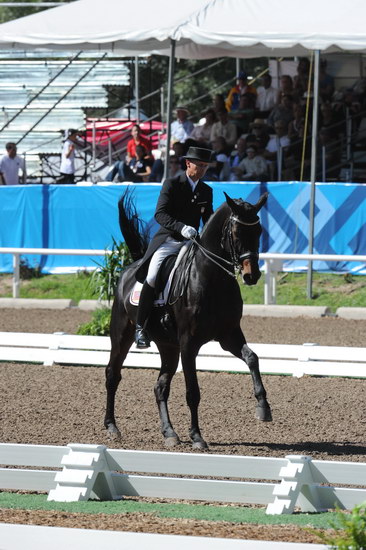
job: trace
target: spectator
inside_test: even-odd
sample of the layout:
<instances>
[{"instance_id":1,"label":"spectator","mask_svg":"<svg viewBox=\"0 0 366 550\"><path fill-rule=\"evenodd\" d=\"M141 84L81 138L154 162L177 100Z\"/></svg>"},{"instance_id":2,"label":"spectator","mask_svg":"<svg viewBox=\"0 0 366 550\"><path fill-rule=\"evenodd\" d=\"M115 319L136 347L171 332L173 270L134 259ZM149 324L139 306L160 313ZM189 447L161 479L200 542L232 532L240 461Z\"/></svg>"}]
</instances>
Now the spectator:
<instances>
[{"instance_id":1,"label":"spectator","mask_svg":"<svg viewBox=\"0 0 366 550\"><path fill-rule=\"evenodd\" d=\"M345 121L341 113L334 111L334 110L330 102L325 102L320 105L319 114L319 126L322 128L327 128L333 133L333 137L340 137L340 135L345 133Z\"/></svg>"},{"instance_id":2,"label":"spectator","mask_svg":"<svg viewBox=\"0 0 366 550\"><path fill-rule=\"evenodd\" d=\"M177 142L173 143L172 147L174 154L170 158L178 159L179 167L184 173L186 165L184 156L187 150L188 139L186 143ZM152 170L148 180L151 182L161 182L163 177L164 171L164 165L163 160L159 158L155 160L152 166ZM170 171L172 168L171 164L169 164Z\"/></svg>"},{"instance_id":3,"label":"spectator","mask_svg":"<svg viewBox=\"0 0 366 550\"><path fill-rule=\"evenodd\" d=\"M303 128L305 118L303 106L299 103L293 103L293 120L291 120L288 126L288 135L291 141L295 141L299 138Z\"/></svg>"},{"instance_id":4,"label":"spectator","mask_svg":"<svg viewBox=\"0 0 366 550\"><path fill-rule=\"evenodd\" d=\"M239 104L240 96L246 93L251 93L255 98L257 94L256 88L248 83L248 77L245 71L241 71L237 77L236 84L229 92L225 102L226 108L228 112L235 110L239 108Z\"/></svg>"},{"instance_id":5,"label":"spectator","mask_svg":"<svg viewBox=\"0 0 366 550\"><path fill-rule=\"evenodd\" d=\"M327 63L326 59L320 59L319 76L319 95L323 102L331 101L332 99L335 88L334 85L334 78L326 72L327 68Z\"/></svg>"},{"instance_id":6,"label":"spectator","mask_svg":"<svg viewBox=\"0 0 366 550\"><path fill-rule=\"evenodd\" d=\"M171 144L177 141L183 143L188 139L194 128L192 121L188 120L189 110L184 107L176 107L176 114L177 120L171 124Z\"/></svg>"},{"instance_id":7,"label":"spectator","mask_svg":"<svg viewBox=\"0 0 366 550\"><path fill-rule=\"evenodd\" d=\"M226 181L236 181L237 178L234 170L233 169L238 166L245 156L246 152L246 139L240 136L237 141L235 150L233 151L224 167L223 172L223 179Z\"/></svg>"},{"instance_id":8,"label":"spectator","mask_svg":"<svg viewBox=\"0 0 366 550\"><path fill-rule=\"evenodd\" d=\"M272 87L272 79L271 74L267 73L263 75L262 80L262 85L257 88L257 98L256 100L257 116L262 118L266 118L269 116L270 112L275 106L277 102L278 91Z\"/></svg>"},{"instance_id":9,"label":"spectator","mask_svg":"<svg viewBox=\"0 0 366 550\"><path fill-rule=\"evenodd\" d=\"M181 160L175 155L171 155L169 159L170 170L169 173L169 177L176 177L181 175L185 173L184 169L182 169L181 162Z\"/></svg>"},{"instance_id":10,"label":"spectator","mask_svg":"<svg viewBox=\"0 0 366 550\"><path fill-rule=\"evenodd\" d=\"M311 78L310 71L310 62L308 58L302 57L304 58L300 58L297 69L297 74L294 78L294 93L297 98L302 98L308 91L309 82L309 78Z\"/></svg>"},{"instance_id":11,"label":"spectator","mask_svg":"<svg viewBox=\"0 0 366 550\"><path fill-rule=\"evenodd\" d=\"M195 126L191 133L189 137L197 142L197 146L205 148L209 147L211 135L212 126L216 121L216 114L214 110L210 108L206 111L205 116L205 122L201 125Z\"/></svg>"},{"instance_id":12,"label":"spectator","mask_svg":"<svg viewBox=\"0 0 366 550\"><path fill-rule=\"evenodd\" d=\"M25 160L21 157L17 155L17 148L15 143L8 142L5 147L7 153L0 160L0 175L2 179L2 183L5 185L17 185L26 183L26 171Z\"/></svg>"},{"instance_id":13,"label":"spectator","mask_svg":"<svg viewBox=\"0 0 366 550\"><path fill-rule=\"evenodd\" d=\"M280 179L282 178L283 160L287 153L287 149L290 144L290 140L287 134L287 126L283 121L279 120L274 125L276 135L270 138L263 155L268 162L270 176L271 180Z\"/></svg>"},{"instance_id":14,"label":"spectator","mask_svg":"<svg viewBox=\"0 0 366 550\"><path fill-rule=\"evenodd\" d=\"M240 162L238 166L233 168L233 171L236 176L236 181L266 181L268 178L268 170L267 163L263 156L257 154L257 149L255 145L249 145L246 150L247 156Z\"/></svg>"},{"instance_id":15,"label":"spectator","mask_svg":"<svg viewBox=\"0 0 366 550\"><path fill-rule=\"evenodd\" d=\"M125 181L130 181L135 183L139 183L149 181L149 177L152 171L149 162L146 158L146 149L141 145L136 145L135 150L135 156L131 159L127 154L125 160L116 162L112 169L108 174L105 181L113 181L118 173L118 181L122 182Z\"/></svg>"},{"instance_id":16,"label":"spectator","mask_svg":"<svg viewBox=\"0 0 366 550\"><path fill-rule=\"evenodd\" d=\"M152 148L150 140L142 135L141 134L141 129L138 124L134 124L131 129L131 138L127 144L127 162L132 159L136 157L136 148L138 145L143 146L146 152L146 158L152 160L151 153Z\"/></svg>"},{"instance_id":17,"label":"spectator","mask_svg":"<svg viewBox=\"0 0 366 550\"><path fill-rule=\"evenodd\" d=\"M224 94L216 94L213 99L213 102L212 107L215 112L217 118L217 113L222 110L227 110L226 108L225 99L223 95Z\"/></svg>"},{"instance_id":18,"label":"spectator","mask_svg":"<svg viewBox=\"0 0 366 550\"><path fill-rule=\"evenodd\" d=\"M293 96L287 94L283 94L280 104L276 105L272 110L267 120L267 124L270 128L274 128L277 121L283 121L287 128L289 124L294 118L293 109Z\"/></svg>"},{"instance_id":19,"label":"spectator","mask_svg":"<svg viewBox=\"0 0 366 550\"><path fill-rule=\"evenodd\" d=\"M208 169L206 173L206 179L213 181L221 181L225 179L223 170L226 164L229 160L227 153L227 144L225 138L220 135L213 140L212 145L213 150L212 159Z\"/></svg>"},{"instance_id":20,"label":"spectator","mask_svg":"<svg viewBox=\"0 0 366 550\"><path fill-rule=\"evenodd\" d=\"M75 148L77 144L78 130L74 129L69 129L67 132L67 136L64 142L62 151L61 155L60 174L60 178L57 183L68 184L75 184Z\"/></svg>"},{"instance_id":21,"label":"spectator","mask_svg":"<svg viewBox=\"0 0 366 550\"><path fill-rule=\"evenodd\" d=\"M293 81L290 75L282 75L280 78L280 85L277 96L277 100L276 103L278 104L281 102L283 95L292 95L294 94Z\"/></svg>"},{"instance_id":22,"label":"spectator","mask_svg":"<svg viewBox=\"0 0 366 550\"><path fill-rule=\"evenodd\" d=\"M258 154L263 154L264 151L270 138L269 131L267 126L265 120L258 118L256 118L250 126L251 133L246 137L246 143L255 143L257 147Z\"/></svg>"},{"instance_id":23,"label":"spectator","mask_svg":"<svg viewBox=\"0 0 366 550\"><path fill-rule=\"evenodd\" d=\"M214 123L212 127L210 139L212 143L216 138L220 136L224 137L230 150L233 149L237 140L237 129L235 124L229 120L229 113L225 110L221 110L218 114L218 122Z\"/></svg>"},{"instance_id":24,"label":"spectator","mask_svg":"<svg viewBox=\"0 0 366 550\"><path fill-rule=\"evenodd\" d=\"M229 118L233 121L237 128L237 134L239 135L248 133L250 123L253 121L255 113L255 99L253 94L246 93L241 96L238 109L234 110L229 113Z\"/></svg>"}]
</instances>

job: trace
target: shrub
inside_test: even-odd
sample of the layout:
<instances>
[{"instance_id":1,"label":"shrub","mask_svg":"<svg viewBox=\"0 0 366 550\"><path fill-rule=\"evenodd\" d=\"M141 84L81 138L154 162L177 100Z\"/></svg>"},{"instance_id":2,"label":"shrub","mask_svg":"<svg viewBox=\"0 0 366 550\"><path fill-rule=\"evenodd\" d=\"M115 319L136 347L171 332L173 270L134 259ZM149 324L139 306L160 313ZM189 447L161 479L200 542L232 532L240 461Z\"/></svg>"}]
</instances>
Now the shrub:
<instances>
[{"instance_id":1,"label":"shrub","mask_svg":"<svg viewBox=\"0 0 366 550\"><path fill-rule=\"evenodd\" d=\"M76 334L85 335L104 336L108 336L109 332L111 316L111 310L107 308L101 308L93 312L92 316L92 320L88 323L79 326Z\"/></svg>"},{"instance_id":2,"label":"shrub","mask_svg":"<svg viewBox=\"0 0 366 550\"><path fill-rule=\"evenodd\" d=\"M343 512L338 509L337 519L338 519L337 523L332 522L331 527L336 530L335 534L329 535L322 533L317 533L320 539L332 549L337 550L366 550L366 501L354 508L350 514Z\"/></svg>"}]
</instances>

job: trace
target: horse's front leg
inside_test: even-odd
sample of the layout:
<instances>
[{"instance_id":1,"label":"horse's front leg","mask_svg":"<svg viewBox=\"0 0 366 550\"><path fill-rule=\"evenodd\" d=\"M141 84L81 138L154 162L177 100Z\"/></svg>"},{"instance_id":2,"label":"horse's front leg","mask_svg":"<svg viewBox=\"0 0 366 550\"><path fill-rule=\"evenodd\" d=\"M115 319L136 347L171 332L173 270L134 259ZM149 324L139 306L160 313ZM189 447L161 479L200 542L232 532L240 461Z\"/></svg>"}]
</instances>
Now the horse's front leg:
<instances>
[{"instance_id":1,"label":"horse's front leg","mask_svg":"<svg viewBox=\"0 0 366 550\"><path fill-rule=\"evenodd\" d=\"M239 328L220 341L220 343L223 349L229 351L234 355L244 360L250 371L252 378L254 389L254 393L258 403L256 407L256 419L267 422L272 421L272 415L270 406L267 400L266 393L260 374L258 356L251 350L247 344L243 334L239 326Z\"/></svg>"},{"instance_id":2,"label":"horse's front leg","mask_svg":"<svg viewBox=\"0 0 366 550\"><path fill-rule=\"evenodd\" d=\"M196 351L191 342L181 347L181 357L186 387L186 399L191 415L190 437L192 441L192 447L195 449L207 449L208 445L202 437L199 426L198 415L198 408L200 401L200 391L198 383L196 368L196 357L198 353L198 347Z\"/></svg>"},{"instance_id":3,"label":"horse's front leg","mask_svg":"<svg viewBox=\"0 0 366 550\"><path fill-rule=\"evenodd\" d=\"M154 388L155 397L158 406L161 426L161 432L164 438L166 447L174 447L180 443L180 439L174 430L169 416L168 405L168 401L170 393L171 381L177 369L179 358L179 349L177 346L169 345L164 345L159 342L158 347L161 358L161 368L156 382Z\"/></svg>"}]
</instances>

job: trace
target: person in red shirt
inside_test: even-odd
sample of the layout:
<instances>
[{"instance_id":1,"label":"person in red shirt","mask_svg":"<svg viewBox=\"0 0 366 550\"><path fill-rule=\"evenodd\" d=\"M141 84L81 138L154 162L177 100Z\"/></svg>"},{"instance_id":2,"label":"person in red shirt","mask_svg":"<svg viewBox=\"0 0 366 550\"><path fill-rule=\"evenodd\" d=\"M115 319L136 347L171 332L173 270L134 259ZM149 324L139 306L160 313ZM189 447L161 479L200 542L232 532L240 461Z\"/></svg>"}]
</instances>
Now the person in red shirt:
<instances>
[{"instance_id":1,"label":"person in red shirt","mask_svg":"<svg viewBox=\"0 0 366 550\"><path fill-rule=\"evenodd\" d=\"M131 159L136 156L136 146L139 145L143 146L146 152L146 158L151 158L151 152L152 148L150 140L146 138L141 135L141 129L138 124L134 124L131 130L131 134L132 138L128 141L127 146L127 156Z\"/></svg>"}]
</instances>

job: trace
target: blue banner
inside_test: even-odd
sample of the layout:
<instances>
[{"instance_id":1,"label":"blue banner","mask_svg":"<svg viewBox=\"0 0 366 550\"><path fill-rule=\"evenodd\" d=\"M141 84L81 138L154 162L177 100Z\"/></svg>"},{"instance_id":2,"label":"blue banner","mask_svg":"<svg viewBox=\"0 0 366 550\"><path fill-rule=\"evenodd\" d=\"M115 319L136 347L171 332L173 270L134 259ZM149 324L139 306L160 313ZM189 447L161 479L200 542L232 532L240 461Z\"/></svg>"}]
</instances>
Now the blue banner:
<instances>
[{"instance_id":1,"label":"blue banner","mask_svg":"<svg viewBox=\"0 0 366 550\"><path fill-rule=\"evenodd\" d=\"M0 247L92 249L110 249L114 238L117 242L122 239L118 222L118 201L128 185L133 191L137 210L141 218L150 225L152 234L157 228L153 216L161 184L102 184L96 185L36 185L0 187L1 203ZM268 203L260 212L263 231L261 241L261 252L308 253L310 197L310 184L306 182L233 183L210 183L214 192L214 209L225 201L223 190L232 198L241 198L254 204L263 192L269 191ZM314 237L314 254L366 254L366 186L361 184L317 183L316 187ZM30 255L25 258L30 266L40 265L45 273L65 273L95 267L95 261L100 262L102 257L68 256L49 255L43 256ZM314 269L320 271L347 272L366 274L366 266L362 264L339 262L314 262ZM12 255L0 254L0 272L12 272ZM307 270L307 262L285 262L284 270Z\"/></svg>"}]
</instances>

